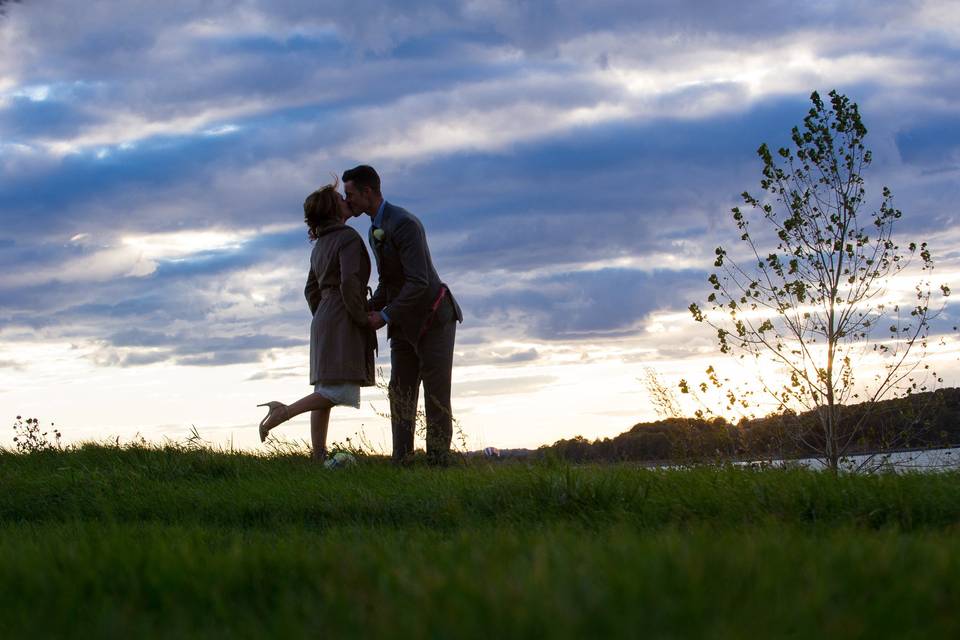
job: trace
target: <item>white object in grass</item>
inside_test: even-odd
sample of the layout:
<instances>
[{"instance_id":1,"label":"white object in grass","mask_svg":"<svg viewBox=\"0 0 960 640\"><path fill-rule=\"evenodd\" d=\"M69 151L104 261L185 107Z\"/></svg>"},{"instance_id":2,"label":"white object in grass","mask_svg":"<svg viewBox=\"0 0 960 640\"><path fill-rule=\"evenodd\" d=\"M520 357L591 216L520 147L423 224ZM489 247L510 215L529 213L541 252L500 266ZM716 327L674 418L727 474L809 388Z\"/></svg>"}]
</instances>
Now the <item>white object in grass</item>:
<instances>
[{"instance_id":1,"label":"white object in grass","mask_svg":"<svg viewBox=\"0 0 960 640\"><path fill-rule=\"evenodd\" d=\"M338 452L323 462L326 469L333 469L351 467L356 465L357 461L355 456L347 452Z\"/></svg>"}]
</instances>

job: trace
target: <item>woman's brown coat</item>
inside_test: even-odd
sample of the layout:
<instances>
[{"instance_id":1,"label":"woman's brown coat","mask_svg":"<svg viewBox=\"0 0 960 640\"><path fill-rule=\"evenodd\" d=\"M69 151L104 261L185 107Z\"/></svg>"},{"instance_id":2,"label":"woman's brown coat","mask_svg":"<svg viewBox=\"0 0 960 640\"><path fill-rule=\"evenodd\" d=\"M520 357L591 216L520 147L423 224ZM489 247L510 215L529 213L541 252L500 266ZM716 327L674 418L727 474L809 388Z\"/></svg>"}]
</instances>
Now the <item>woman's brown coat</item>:
<instances>
[{"instance_id":1,"label":"woman's brown coat","mask_svg":"<svg viewBox=\"0 0 960 640\"><path fill-rule=\"evenodd\" d=\"M376 334L368 325L366 293L372 265L360 235L353 229L345 225L335 225L320 232L311 255L311 266L304 293L313 316L310 338L310 384L358 383L362 386L372 386L374 382L374 351L376 347Z\"/></svg>"}]
</instances>

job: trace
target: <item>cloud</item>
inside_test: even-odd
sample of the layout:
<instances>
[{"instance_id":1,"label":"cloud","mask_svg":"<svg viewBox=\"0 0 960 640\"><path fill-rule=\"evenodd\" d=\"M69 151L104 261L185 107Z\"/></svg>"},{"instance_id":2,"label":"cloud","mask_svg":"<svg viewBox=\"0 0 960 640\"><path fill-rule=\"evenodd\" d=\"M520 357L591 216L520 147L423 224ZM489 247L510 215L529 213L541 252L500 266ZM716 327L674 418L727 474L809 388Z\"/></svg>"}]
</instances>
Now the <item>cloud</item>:
<instances>
[{"instance_id":1,"label":"cloud","mask_svg":"<svg viewBox=\"0 0 960 640\"><path fill-rule=\"evenodd\" d=\"M531 348L523 351L515 351L515 352L503 355L495 355L493 362L495 364L511 364L526 363L534 361L538 359L539 355L535 348Z\"/></svg>"},{"instance_id":2,"label":"cloud","mask_svg":"<svg viewBox=\"0 0 960 640\"><path fill-rule=\"evenodd\" d=\"M509 348L505 349L496 348L470 349L458 355L457 360L457 367L472 366L487 366L492 365L500 367L514 365L528 365L541 359L541 354L534 346L526 349ZM458 347L462 347L466 344L458 339Z\"/></svg>"},{"instance_id":3,"label":"cloud","mask_svg":"<svg viewBox=\"0 0 960 640\"><path fill-rule=\"evenodd\" d=\"M682 271L661 271L645 272L628 269L606 269L597 271L574 273L560 273L527 283L527 287L511 292L497 292L474 301L472 311L484 325L501 316L515 314L523 316L528 338L564 340L635 334L640 329L646 316L656 310L683 306L684 294L690 295L690 274Z\"/></svg>"},{"instance_id":4,"label":"cloud","mask_svg":"<svg viewBox=\"0 0 960 640\"><path fill-rule=\"evenodd\" d=\"M3 391L18 404L43 381L69 378L62 401L71 413L98 392L82 385L101 376L180 398L232 380L265 389L305 373L310 317L302 293L310 251L302 221L303 197L348 166L372 162L381 173L387 198L423 219L436 265L467 316L457 335L456 395L467 419L498 425L500 439L534 444L580 431L585 416L596 433L616 433L634 423L637 368L652 363L673 381L717 358L714 340L684 309L705 296L715 246L738 243L728 215L742 191L759 185L758 144L784 145L809 108L809 92L841 89L861 106L875 159L867 177L871 195L890 185L905 216L897 224L904 240L930 240L938 259L937 277L951 278L956 267L960 77L957 64L960 9L946 1L809 3L597 0L354 2L348 12L338 3L295 0L202 3L194 0L75 3L13 3L0 22L0 342L4 344ZM159 430L187 422L174 406L155 410ZM215 407L207 423L240 425L248 418ZM570 390L592 390L574 412L566 405ZM383 340L378 364L389 364L389 350ZM351 222L366 236L367 219ZM91 400L91 421L103 421ZM543 419L545 405L559 409Z\"/></svg>"},{"instance_id":5,"label":"cloud","mask_svg":"<svg viewBox=\"0 0 960 640\"><path fill-rule=\"evenodd\" d=\"M477 380L453 384L453 393L458 397L484 396L518 394L528 393L547 386L558 379L554 376L537 375L539 376L521 376L508 378L502 377L491 379Z\"/></svg>"},{"instance_id":6,"label":"cloud","mask_svg":"<svg viewBox=\"0 0 960 640\"><path fill-rule=\"evenodd\" d=\"M12 360L0 360L0 369L11 369L15 371L23 371L25 368L24 364L20 362Z\"/></svg>"},{"instance_id":7,"label":"cloud","mask_svg":"<svg viewBox=\"0 0 960 640\"><path fill-rule=\"evenodd\" d=\"M260 362L266 353L274 349L306 346L306 340L273 335L210 336L202 333L182 332L171 334L141 329L128 329L107 336L92 357L102 365L126 367L168 362L185 366L214 366L244 363Z\"/></svg>"},{"instance_id":8,"label":"cloud","mask_svg":"<svg viewBox=\"0 0 960 640\"><path fill-rule=\"evenodd\" d=\"M856 29L845 28L834 11L786 9L778 2L765 14L763 38L753 37L748 25L725 9L691 4L639 8L628 3L611 3L610 14L564 2L513 7L472 2L455 5L420 3L404 9L372 4L363 19L292 4L223 9L184 4L164 9L138 7L137 13L65 10L74 28L62 33L63 15L24 6L8 30L9 48L21 50L17 73L79 77L50 85L84 90L83 101L77 101L76 135L64 136L50 130L32 142L56 152L139 143L157 136L175 137L244 125L235 121L262 120L282 111L305 109L317 116L344 109L343 124L353 131L341 149L364 148L368 156L397 159L441 152L487 150L585 125L641 118L692 117L738 111L760 98L803 91L829 76L842 83L920 81L915 68L923 64L909 47L892 50L871 44L872 30L890 21L911 24L910 15L892 3L871 7ZM902 26L887 37L903 40L910 26ZM548 9L552 19L541 24L533 17ZM373 138L363 128L369 121L379 122ZM29 116L42 123L44 106ZM139 65L153 69L151 74L136 73ZM131 29L116 32L118 21ZM43 49L25 45L40 41Z\"/></svg>"},{"instance_id":9,"label":"cloud","mask_svg":"<svg viewBox=\"0 0 960 640\"><path fill-rule=\"evenodd\" d=\"M905 163L929 169L940 170L957 170L960 166L960 136L949 134L960 130L960 118L955 115L943 115L901 130L896 135L896 144L901 158Z\"/></svg>"},{"instance_id":10,"label":"cloud","mask_svg":"<svg viewBox=\"0 0 960 640\"><path fill-rule=\"evenodd\" d=\"M262 371L249 376L245 381L253 381L268 380L292 378L303 378L303 371Z\"/></svg>"},{"instance_id":11,"label":"cloud","mask_svg":"<svg viewBox=\"0 0 960 640\"><path fill-rule=\"evenodd\" d=\"M423 218L438 268L468 314L457 344L477 344L477 360L516 368L542 360L540 348L491 346L508 338L565 341L620 338L642 332L651 313L684 308L701 293L715 246L736 238L726 216L742 190L755 188L760 175L754 149L763 141L781 145L806 112L810 90L839 87L860 102L876 149L872 180L891 184L905 213L904 231L926 232L954 225L958 152L955 8L945 3L762 3L733 11L727 3L603 1L592 5L560 0L528 3L476 0L455 3L420 1L399 6L364 0L345 13L332 3L172 3L15 5L0 28L0 77L0 318L8 335L38 332L100 342L105 361L131 366L169 361L198 366L261 361L271 349L304 346L306 313L301 293L310 247L304 240L301 206L304 196L348 165L374 161L383 175L386 197ZM132 325L159 344L124 344Z\"/></svg>"}]
</instances>

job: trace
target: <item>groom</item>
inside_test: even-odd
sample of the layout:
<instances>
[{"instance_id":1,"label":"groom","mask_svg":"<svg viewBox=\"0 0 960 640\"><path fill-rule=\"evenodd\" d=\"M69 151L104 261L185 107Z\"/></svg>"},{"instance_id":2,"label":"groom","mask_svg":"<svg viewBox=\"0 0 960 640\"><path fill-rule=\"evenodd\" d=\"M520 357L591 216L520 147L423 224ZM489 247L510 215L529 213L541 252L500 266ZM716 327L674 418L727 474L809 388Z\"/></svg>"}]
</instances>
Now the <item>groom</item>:
<instances>
[{"instance_id":1,"label":"groom","mask_svg":"<svg viewBox=\"0 0 960 640\"><path fill-rule=\"evenodd\" d=\"M404 209L386 202L381 193L380 179L373 167L361 165L344 172L342 177L347 202L355 217L365 212L373 220L368 237L378 268L379 283L368 304L368 320L372 329L376 330L387 324L391 350L391 375L389 389L394 461L401 462L413 452L416 411L421 379L425 397L427 461L435 465L448 462L452 437L451 378L456 325L463 320L461 310L449 289L440 279L432 262L423 226L419 219Z\"/></svg>"}]
</instances>

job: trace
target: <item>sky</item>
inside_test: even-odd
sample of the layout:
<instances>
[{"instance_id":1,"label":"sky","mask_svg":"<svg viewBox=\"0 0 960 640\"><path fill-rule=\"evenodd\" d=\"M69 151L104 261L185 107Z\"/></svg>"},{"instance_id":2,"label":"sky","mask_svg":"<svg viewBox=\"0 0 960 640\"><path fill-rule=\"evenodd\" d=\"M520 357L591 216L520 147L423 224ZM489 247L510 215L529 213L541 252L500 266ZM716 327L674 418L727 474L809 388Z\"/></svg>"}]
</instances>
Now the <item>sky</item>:
<instances>
[{"instance_id":1,"label":"sky","mask_svg":"<svg viewBox=\"0 0 960 640\"><path fill-rule=\"evenodd\" d=\"M707 297L715 247L737 243L729 212L743 190L759 190L759 144L784 145L809 108L811 91L839 90L860 106L874 160L866 176L871 194L888 184L902 212L897 237L930 241L941 280L960 272L960 4L948 1L815 1L805 2L500 0L372 2L137 2L0 1L0 445L10 446L17 414L57 424L66 442L113 439L183 440L193 429L214 445L258 451L259 402L292 401L308 392L309 313L302 294L311 250L301 215L304 196L356 164L372 164L382 176L384 197L422 219L437 269L465 310L455 352L453 407L467 447L534 447L574 436L609 437L659 415L643 380L651 369L668 387L713 363L745 376L720 355L708 329L692 321L687 306ZM383 391L364 388L361 410L334 409L329 440L363 437L379 449L390 449ZM960 383L951 336L937 355L947 386ZM307 416L278 428L281 437L295 442L310 437ZM389 347L381 334L378 367L389 377ZM366 238L367 217L350 222Z\"/></svg>"}]
</instances>

